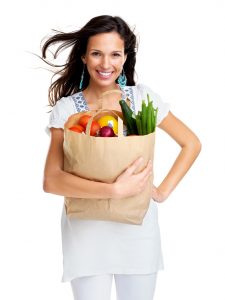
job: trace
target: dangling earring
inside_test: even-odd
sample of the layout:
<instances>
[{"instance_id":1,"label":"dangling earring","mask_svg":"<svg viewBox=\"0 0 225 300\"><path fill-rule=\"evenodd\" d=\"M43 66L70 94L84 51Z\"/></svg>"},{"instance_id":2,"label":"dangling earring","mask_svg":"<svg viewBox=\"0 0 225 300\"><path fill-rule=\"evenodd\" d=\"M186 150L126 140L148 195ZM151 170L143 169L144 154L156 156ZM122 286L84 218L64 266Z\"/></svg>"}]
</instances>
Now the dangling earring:
<instances>
[{"instance_id":1,"label":"dangling earring","mask_svg":"<svg viewBox=\"0 0 225 300\"><path fill-rule=\"evenodd\" d=\"M127 80L124 70L123 68L122 72L118 78L118 83L120 87L120 88L124 88L126 86Z\"/></svg>"},{"instance_id":2,"label":"dangling earring","mask_svg":"<svg viewBox=\"0 0 225 300\"><path fill-rule=\"evenodd\" d=\"M83 85L84 76L85 64L83 64L83 70L81 76L79 87L80 91L82 89Z\"/></svg>"}]
</instances>

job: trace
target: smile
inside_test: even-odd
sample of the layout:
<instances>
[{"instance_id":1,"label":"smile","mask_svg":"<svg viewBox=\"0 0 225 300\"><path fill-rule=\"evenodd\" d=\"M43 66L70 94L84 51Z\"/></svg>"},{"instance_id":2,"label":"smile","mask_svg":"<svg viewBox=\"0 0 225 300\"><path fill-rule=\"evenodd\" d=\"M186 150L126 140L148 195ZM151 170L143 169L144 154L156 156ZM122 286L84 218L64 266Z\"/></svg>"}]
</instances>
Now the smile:
<instances>
[{"instance_id":1,"label":"smile","mask_svg":"<svg viewBox=\"0 0 225 300\"><path fill-rule=\"evenodd\" d=\"M112 72L105 72L97 71L98 75L102 78L106 78L105 79L109 78L112 74Z\"/></svg>"}]
</instances>

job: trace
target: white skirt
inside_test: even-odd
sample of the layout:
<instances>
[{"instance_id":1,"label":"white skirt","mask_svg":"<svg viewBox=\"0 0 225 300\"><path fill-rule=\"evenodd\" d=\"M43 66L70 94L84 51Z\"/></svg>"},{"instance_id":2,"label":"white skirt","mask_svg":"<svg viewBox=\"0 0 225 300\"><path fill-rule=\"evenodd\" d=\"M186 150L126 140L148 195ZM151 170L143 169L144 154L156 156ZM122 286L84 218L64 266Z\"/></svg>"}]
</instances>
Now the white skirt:
<instances>
[{"instance_id":1,"label":"white skirt","mask_svg":"<svg viewBox=\"0 0 225 300\"><path fill-rule=\"evenodd\" d=\"M158 220L157 204L151 199L149 208L141 225L128 224L105 221L69 219L66 215L65 210L63 205L62 220L62 238L63 260L63 273L62 282L69 281L75 278L84 276L88 276L100 274L147 274L156 272L163 268L163 261L161 247L160 234Z\"/></svg>"}]
</instances>

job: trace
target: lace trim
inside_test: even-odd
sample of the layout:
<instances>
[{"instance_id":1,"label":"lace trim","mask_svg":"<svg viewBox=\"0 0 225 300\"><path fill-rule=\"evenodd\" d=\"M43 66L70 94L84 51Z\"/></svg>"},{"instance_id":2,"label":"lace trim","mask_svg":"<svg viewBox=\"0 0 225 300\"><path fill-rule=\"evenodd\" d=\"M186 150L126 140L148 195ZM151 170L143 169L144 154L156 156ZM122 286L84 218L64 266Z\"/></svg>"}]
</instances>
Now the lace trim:
<instances>
[{"instance_id":1,"label":"lace trim","mask_svg":"<svg viewBox=\"0 0 225 300\"><path fill-rule=\"evenodd\" d=\"M89 110L87 104L85 100L82 92L79 92L71 96L75 107L75 112L89 111L87 110Z\"/></svg>"}]
</instances>

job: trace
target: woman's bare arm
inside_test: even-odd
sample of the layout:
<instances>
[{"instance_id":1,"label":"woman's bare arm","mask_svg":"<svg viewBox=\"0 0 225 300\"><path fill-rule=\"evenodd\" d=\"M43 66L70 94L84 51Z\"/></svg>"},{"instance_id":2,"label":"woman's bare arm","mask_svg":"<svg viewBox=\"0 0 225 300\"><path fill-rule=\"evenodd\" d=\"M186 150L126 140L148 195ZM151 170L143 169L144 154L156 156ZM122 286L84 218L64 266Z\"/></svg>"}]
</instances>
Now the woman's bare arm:
<instances>
[{"instance_id":1,"label":"woman's bare arm","mask_svg":"<svg viewBox=\"0 0 225 300\"><path fill-rule=\"evenodd\" d=\"M197 136L181 121L177 118L170 112L169 112L167 117L160 123L159 127L172 137L180 146L181 150L170 170L167 175L159 186L153 188L153 199L156 201L161 202L165 200L171 193L174 189L190 168L197 157L201 150L201 144Z\"/></svg>"},{"instance_id":2,"label":"woman's bare arm","mask_svg":"<svg viewBox=\"0 0 225 300\"><path fill-rule=\"evenodd\" d=\"M74 175L64 171L63 168L63 147L64 133L62 129L51 128L51 140L44 171L43 188L45 192L51 193L68 197L85 198L124 198L141 192L145 187L152 172L151 166L149 163L144 170L138 174L134 174L135 171L140 164L140 160L137 160L119 176L113 184L91 181Z\"/></svg>"}]
</instances>

